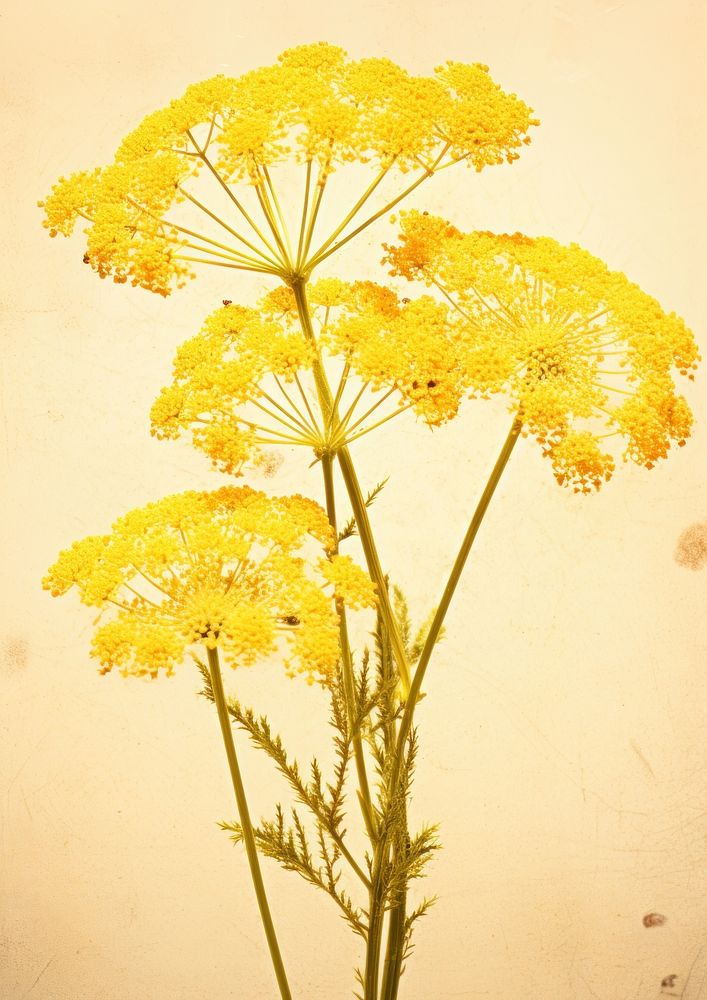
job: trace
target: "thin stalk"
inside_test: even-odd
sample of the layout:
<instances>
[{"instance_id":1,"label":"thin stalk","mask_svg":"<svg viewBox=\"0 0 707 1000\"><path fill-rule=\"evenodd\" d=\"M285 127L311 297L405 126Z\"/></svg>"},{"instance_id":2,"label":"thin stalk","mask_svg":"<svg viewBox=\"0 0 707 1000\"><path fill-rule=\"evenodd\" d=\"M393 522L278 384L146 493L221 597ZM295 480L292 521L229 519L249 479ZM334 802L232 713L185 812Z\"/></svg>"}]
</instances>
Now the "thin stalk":
<instances>
[{"instance_id":1,"label":"thin stalk","mask_svg":"<svg viewBox=\"0 0 707 1000\"><path fill-rule=\"evenodd\" d=\"M399 985L402 972L403 952L405 941L405 930L407 899L407 888L403 888L392 907L390 913L387 934L387 943L383 971L381 995L381 1000L397 1000ZM404 827L406 838L408 833L407 814L406 803L403 802L401 823Z\"/></svg>"},{"instance_id":2,"label":"thin stalk","mask_svg":"<svg viewBox=\"0 0 707 1000\"><path fill-rule=\"evenodd\" d=\"M431 168L426 171L411 184L403 192L366 220L348 235L337 242L322 254L318 254L308 262L307 269L310 271L328 257L391 209L418 187L424 180L433 175L439 163L447 151L448 145L446 145Z\"/></svg>"},{"instance_id":3,"label":"thin stalk","mask_svg":"<svg viewBox=\"0 0 707 1000\"><path fill-rule=\"evenodd\" d=\"M305 426L309 426L304 415L291 397L285 389L277 376L273 373L271 373L281 393L292 408L292 409ZM316 427L313 430L318 431Z\"/></svg>"},{"instance_id":4,"label":"thin stalk","mask_svg":"<svg viewBox=\"0 0 707 1000\"><path fill-rule=\"evenodd\" d=\"M345 609L342 601L336 600L338 614L343 677L357 773L359 785L359 799L369 838L373 844L377 839L377 831L360 732L355 726L355 683ZM337 524L334 485L332 469L332 456L328 453L324 453L321 460L324 481L327 514L336 540L337 537ZM339 547L335 543L335 550Z\"/></svg>"},{"instance_id":5,"label":"thin stalk","mask_svg":"<svg viewBox=\"0 0 707 1000\"><path fill-rule=\"evenodd\" d=\"M278 247L280 252L279 256L287 270L291 270L292 265L287 248L280 232L278 226L268 195L265 183L263 181L256 162L255 168L257 172L257 179L254 185L256 195L259 201L263 214Z\"/></svg>"},{"instance_id":6,"label":"thin stalk","mask_svg":"<svg viewBox=\"0 0 707 1000\"><path fill-rule=\"evenodd\" d=\"M309 434L316 432L316 428L313 428L305 423L300 419L301 415L298 410L296 417L292 412L287 410L283 407L264 390L259 386L261 396L267 400L287 417L291 423L298 425L299 428Z\"/></svg>"},{"instance_id":7,"label":"thin stalk","mask_svg":"<svg viewBox=\"0 0 707 1000\"><path fill-rule=\"evenodd\" d=\"M350 369L348 362L346 362L339 381L332 405L332 414L337 412L339 404L347 382Z\"/></svg>"},{"instance_id":8,"label":"thin stalk","mask_svg":"<svg viewBox=\"0 0 707 1000\"><path fill-rule=\"evenodd\" d=\"M257 259L249 256L238 253L227 253L220 251L211 250L211 249L189 241L183 241L175 239L167 241L178 247L184 247L219 258L227 260L233 263L254 263L261 267L263 265Z\"/></svg>"},{"instance_id":9,"label":"thin stalk","mask_svg":"<svg viewBox=\"0 0 707 1000\"><path fill-rule=\"evenodd\" d=\"M404 945L407 898L407 891L404 890L389 914L386 952L383 970L381 1000L395 1000L400 979ZM381 654L382 671L386 683L390 682L391 673L390 648L382 623L380 627L382 633ZM385 745L386 755L393 753L397 742L397 725L392 717L385 730ZM408 838L407 803L403 801L401 823L403 827L406 843ZM392 714L392 699L389 700L388 713Z\"/></svg>"},{"instance_id":10,"label":"thin stalk","mask_svg":"<svg viewBox=\"0 0 707 1000\"><path fill-rule=\"evenodd\" d=\"M299 270L302 260L302 254L309 199L311 181L312 165L312 160L308 158L306 169L305 189L304 194L297 253L296 262L296 269Z\"/></svg>"},{"instance_id":11,"label":"thin stalk","mask_svg":"<svg viewBox=\"0 0 707 1000\"><path fill-rule=\"evenodd\" d=\"M316 187L317 189L312 205L305 235L302 253L302 261L307 258L310 250L314 228L323 196L326 180L322 181L318 179Z\"/></svg>"},{"instance_id":12,"label":"thin stalk","mask_svg":"<svg viewBox=\"0 0 707 1000\"><path fill-rule=\"evenodd\" d=\"M348 448L344 447L337 450L337 455L357 525L369 573L376 587L380 610L388 630L405 698L410 690L411 679L407 656L398 625L390 603L386 580L379 559L364 499ZM332 415L333 399L319 353L315 350L313 372L320 403L325 421ZM316 348L316 340L307 301L304 281L297 281L292 286L304 335Z\"/></svg>"},{"instance_id":13,"label":"thin stalk","mask_svg":"<svg viewBox=\"0 0 707 1000\"><path fill-rule=\"evenodd\" d=\"M515 418L472 517L427 635L416 669L402 719L398 740L397 764L399 768L406 741L410 733L415 706L419 695L426 670L470 551L499 481L521 432L521 422Z\"/></svg>"},{"instance_id":14,"label":"thin stalk","mask_svg":"<svg viewBox=\"0 0 707 1000\"><path fill-rule=\"evenodd\" d=\"M321 254L327 250L363 206L368 199L384 178L392 166L392 161L389 165L382 169L353 207L327 240L318 249L314 255L314 259L318 258Z\"/></svg>"},{"instance_id":15,"label":"thin stalk","mask_svg":"<svg viewBox=\"0 0 707 1000\"><path fill-rule=\"evenodd\" d=\"M306 410L312 422L313 426L318 427L316 418L313 412L303 387L296 371L294 373L294 379L301 397L305 405Z\"/></svg>"},{"instance_id":16,"label":"thin stalk","mask_svg":"<svg viewBox=\"0 0 707 1000\"><path fill-rule=\"evenodd\" d=\"M258 255L260 259L274 267L278 267L277 261L263 252L229 225L215 213L203 204L184 188L180 186L179 191L183 195L198 208L215 221L242 243Z\"/></svg>"},{"instance_id":17,"label":"thin stalk","mask_svg":"<svg viewBox=\"0 0 707 1000\"><path fill-rule=\"evenodd\" d=\"M188 261L198 263L224 267L231 269L236 269L249 272L272 274L279 274L282 272L276 272L269 268L254 267L237 264L232 264L219 260L210 260L203 258L196 257L188 255L179 255L175 254L173 259Z\"/></svg>"},{"instance_id":18,"label":"thin stalk","mask_svg":"<svg viewBox=\"0 0 707 1000\"><path fill-rule=\"evenodd\" d=\"M286 244L288 253L288 258L291 263L294 259L291 246L288 229L284 217L276 192L266 165L263 164L262 169L275 209Z\"/></svg>"},{"instance_id":19,"label":"thin stalk","mask_svg":"<svg viewBox=\"0 0 707 1000\"><path fill-rule=\"evenodd\" d=\"M355 434L351 435L349 430L346 440L348 444L352 443L374 430L382 426L386 423L413 407L414 403L410 403L396 409L385 417L373 424L364 428Z\"/></svg>"},{"instance_id":20,"label":"thin stalk","mask_svg":"<svg viewBox=\"0 0 707 1000\"><path fill-rule=\"evenodd\" d=\"M147 216L165 227L195 238L203 242L227 251L234 256L241 256L246 260L248 255L243 255L235 248L225 244L221 243L167 219L163 219L151 212L134 199L128 196L127 202ZM209 252L202 248L204 252Z\"/></svg>"},{"instance_id":21,"label":"thin stalk","mask_svg":"<svg viewBox=\"0 0 707 1000\"><path fill-rule=\"evenodd\" d=\"M268 903L259 863L254 832L251 823L247 801L236 754L220 669L218 651L207 647L212 689L217 710L237 804L242 833L258 904L279 989L282 1000L291 1000L291 995Z\"/></svg>"},{"instance_id":22,"label":"thin stalk","mask_svg":"<svg viewBox=\"0 0 707 1000\"><path fill-rule=\"evenodd\" d=\"M369 382L364 382L359 389L354 399L342 419L334 410L332 405L330 416L330 430L336 419L336 427L334 431L333 440L341 442L345 439L345 435L348 424L361 398L368 388Z\"/></svg>"},{"instance_id":23,"label":"thin stalk","mask_svg":"<svg viewBox=\"0 0 707 1000\"><path fill-rule=\"evenodd\" d=\"M189 130L187 133L195 147L199 152L200 157L235 206L267 248L274 258L278 259L278 254L259 228L250 215L235 196L213 164L203 151L199 149L198 145L193 138ZM278 260L280 264L285 263Z\"/></svg>"},{"instance_id":24,"label":"thin stalk","mask_svg":"<svg viewBox=\"0 0 707 1000\"><path fill-rule=\"evenodd\" d=\"M378 1000L378 985L381 947L385 914L385 903L382 873L385 853L382 842L377 852L372 873L372 884L369 892L368 931L364 977L364 1000Z\"/></svg>"},{"instance_id":25,"label":"thin stalk","mask_svg":"<svg viewBox=\"0 0 707 1000\"><path fill-rule=\"evenodd\" d=\"M303 432L309 436L311 432L311 428L300 426L298 421L294 420L282 407L277 406L285 415L284 417L271 410L254 398L250 402L256 407L295 434L299 434ZM263 396L268 395L260 390Z\"/></svg>"},{"instance_id":26,"label":"thin stalk","mask_svg":"<svg viewBox=\"0 0 707 1000\"><path fill-rule=\"evenodd\" d=\"M396 391L396 386L386 391L384 395L376 400L366 412L358 418L354 423L347 427L346 431L347 435L354 431L360 425L381 405ZM347 424L353 414L353 410L344 419L343 423ZM368 387L369 382L365 382L364 388Z\"/></svg>"},{"instance_id":27,"label":"thin stalk","mask_svg":"<svg viewBox=\"0 0 707 1000\"><path fill-rule=\"evenodd\" d=\"M405 745L411 730L414 713L424 676L453 596L482 521L521 431L521 423L515 418L513 423L472 517L428 633L419 659L401 721L390 779L390 788L394 789L399 781ZM381 1000L396 1000L401 969L405 922L405 895L391 909L387 949L384 970L384 982ZM381 844L380 849L385 858L388 852L387 845Z\"/></svg>"}]
</instances>

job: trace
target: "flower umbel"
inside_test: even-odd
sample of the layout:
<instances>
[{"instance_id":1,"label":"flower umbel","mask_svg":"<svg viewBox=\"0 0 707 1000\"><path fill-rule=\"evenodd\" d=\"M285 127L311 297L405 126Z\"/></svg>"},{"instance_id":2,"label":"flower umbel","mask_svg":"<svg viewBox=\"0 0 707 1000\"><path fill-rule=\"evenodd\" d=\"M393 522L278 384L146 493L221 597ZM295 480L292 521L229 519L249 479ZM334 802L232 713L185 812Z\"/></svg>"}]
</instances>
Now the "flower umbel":
<instances>
[{"instance_id":1,"label":"flower umbel","mask_svg":"<svg viewBox=\"0 0 707 1000\"><path fill-rule=\"evenodd\" d=\"M333 597L353 607L372 607L375 603L373 588L364 572L346 557L328 554L314 558L301 551L309 537L327 552L334 540L326 514L315 502L300 496L272 498L247 487L225 487L210 493L189 492L165 498L119 518L109 535L88 537L61 553L42 584L56 596L76 586L84 603L112 612L111 620L99 626L93 637L92 654L100 660L104 673L117 666L124 675L157 675L162 668L168 675L182 662L188 647L198 642L219 650L230 666L249 665L275 649L279 632L289 636L288 673L304 672L310 681L327 679L338 660L338 623ZM324 591L331 583L334 594Z\"/></svg>"},{"instance_id":2,"label":"flower umbel","mask_svg":"<svg viewBox=\"0 0 707 1000\"><path fill-rule=\"evenodd\" d=\"M611 439L624 438L623 458L648 468L667 455L671 444L683 445L690 432L693 417L684 398L676 393L673 371L692 379L699 357L693 336L680 316L665 312L656 301L620 272L610 271L604 263L574 243L566 247L549 238L475 232L464 234L442 219L412 211L403 215L400 244L385 249L394 273L435 286L454 309L461 363L471 395L483 397L500 392L509 395L526 432L534 435L551 461L558 481L584 493L597 489L612 476L617 456L610 448Z\"/></svg>"},{"instance_id":3,"label":"flower umbel","mask_svg":"<svg viewBox=\"0 0 707 1000\"><path fill-rule=\"evenodd\" d=\"M277 275L287 280L308 275L317 264L437 170L456 162L465 162L477 169L515 159L537 121L523 102L494 83L485 65L448 63L429 77L414 77L387 59L348 60L343 49L321 42L283 51L275 64L234 77L218 76L190 86L182 97L150 115L117 147L114 164L60 179L43 203L49 233L69 236L78 220L85 220L88 240L84 260L102 277L109 275L164 295L185 283L195 262ZM350 162L375 165L374 179L335 231L315 250L311 244L325 186L331 172ZM286 218L275 191L272 168L288 161L304 166L304 198L298 213L299 241L290 240ZM347 228L392 168L416 175L411 184L347 236Z\"/></svg>"},{"instance_id":4,"label":"flower umbel","mask_svg":"<svg viewBox=\"0 0 707 1000\"><path fill-rule=\"evenodd\" d=\"M174 363L172 383L164 388L152 408L152 434L160 438L174 438L187 429L195 446L210 456L215 467L239 476L245 464L262 462L261 445L304 445L319 454L336 450L409 408L432 427L454 417L464 393L464 371L459 361L458 330L449 320L450 307L428 296L402 300L394 291L371 282L348 283L333 279L322 279L307 288L307 301L318 330L317 344L306 339L299 323L293 293L285 286L266 294L256 310L228 304L209 315L201 332L179 348ZM311 372L317 353L339 372L335 411L328 422L315 414L318 408ZM394 396L386 410L378 409Z\"/></svg>"}]
</instances>

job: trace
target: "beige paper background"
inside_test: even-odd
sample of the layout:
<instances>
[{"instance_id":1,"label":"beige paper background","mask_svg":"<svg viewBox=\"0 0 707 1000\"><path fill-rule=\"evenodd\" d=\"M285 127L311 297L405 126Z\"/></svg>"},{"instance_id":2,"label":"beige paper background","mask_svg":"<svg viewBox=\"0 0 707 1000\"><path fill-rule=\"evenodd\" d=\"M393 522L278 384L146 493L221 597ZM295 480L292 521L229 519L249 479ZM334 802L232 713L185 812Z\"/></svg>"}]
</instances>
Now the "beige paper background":
<instances>
[{"instance_id":1,"label":"beige paper background","mask_svg":"<svg viewBox=\"0 0 707 1000\"><path fill-rule=\"evenodd\" d=\"M448 171L423 189L415 204L453 216L458 225L575 238L676 310L704 337L705 5L699 0L606 0L316 3L126 2L106 7L77 2L6 5L2 19L6 252L0 279L4 340L2 423L3 476L0 779L0 996L15 1000L182 1000L276 996L244 857L215 826L234 811L214 712L199 698L193 668L154 685L99 677L87 655L92 613L73 600L51 601L38 582L59 547L103 529L125 509L184 488L213 488L220 480L186 444L158 444L147 435L147 411L168 373L173 350L224 297L251 303L262 285L242 275L208 274L168 300L99 280L81 264L82 242L46 239L35 204L59 174L107 160L124 132L195 80L269 63L282 48L321 37L346 46L352 55L384 54L419 73L448 58L488 62L495 79L533 105L543 122L514 167ZM448 620L448 636L419 713L422 744L412 817L440 821L444 848L425 887L441 900L420 928L400 1000L492 997L501 1000L652 1000L672 972L688 1000L707 995L707 683L705 676L707 571L692 574L672 561L676 538L685 525L707 518L705 393L701 383L688 391L699 422L692 442L654 472L625 468L597 498L576 498L556 486L536 447L523 442L502 482ZM506 431L502 404L469 404L459 422L434 434L403 420L355 450L365 485L393 473L373 512L385 567L408 589L414 613L424 615L439 593L474 498ZM266 862L266 877L294 993L301 1000L350 997L359 950L328 899ZM268 666L227 678L244 700L266 710L298 753L326 752L323 696ZM393 234L383 221L334 261L343 276L378 276L379 242ZM245 774L257 815L284 793L266 762L243 747ZM317 470L305 472L292 454L275 480L254 480L269 490L319 492ZM666 926L646 930L641 917L653 909L667 916Z\"/></svg>"}]
</instances>

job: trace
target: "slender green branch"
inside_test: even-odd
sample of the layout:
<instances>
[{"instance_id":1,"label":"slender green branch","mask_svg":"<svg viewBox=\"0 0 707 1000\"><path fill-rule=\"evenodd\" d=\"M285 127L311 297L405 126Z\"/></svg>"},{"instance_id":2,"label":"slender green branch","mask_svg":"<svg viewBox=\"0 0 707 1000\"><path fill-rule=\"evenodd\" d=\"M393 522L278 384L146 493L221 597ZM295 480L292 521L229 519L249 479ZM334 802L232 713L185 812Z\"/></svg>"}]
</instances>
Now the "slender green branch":
<instances>
[{"instance_id":1,"label":"slender green branch","mask_svg":"<svg viewBox=\"0 0 707 1000\"><path fill-rule=\"evenodd\" d=\"M285 389L277 375L271 373L274 380L279 390L292 409L304 426L310 427L305 416ZM319 427L313 427L317 434L319 433Z\"/></svg>"},{"instance_id":2,"label":"slender green branch","mask_svg":"<svg viewBox=\"0 0 707 1000\"><path fill-rule=\"evenodd\" d=\"M284 262L279 259L277 252L265 236L247 211L233 193L220 173L206 155L205 150L201 150L189 130L186 131L200 157L221 187L234 205L249 224L253 230L279 264L284 266Z\"/></svg>"},{"instance_id":3,"label":"slender green branch","mask_svg":"<svg viewBox=\"0 0 707 1000\"><path fill-rule=\"evenodd\" d=\"M224 267L230 269L236 269L249 272L272 274L278 273L268 268L254 267L237 264L233 264L220 260L210 260L189 255L175 254L173 259L188 261L196 263L205 264Z\"/></svg>"},{"instance_id":4,"label":"slender green branch","mask_svg":"<svg viewBox=\"0 0 707 1000\"><path fill-rule=\"evenodd\" d=\"M409 667L405 650L390 602L385 578L375 544L364 500L349 451L345 446L337 450L337 455L357 525L369 573L376 587L380 609L388 630L404 693L407 697L411 683ZM318 350L315 350L313 372L322 411L326 420L332 412L333 398ZM304 335L316 348L317 344L306 297L305 281L297 281L292 286Z\"/></svg>"},{"instance_id":5,"label":"slender green branch","mask_svg":"<svg viewBox=\"0 0 707 1000\"><path fill-rule=\"evenodd\" d=\"M297 416L283 407L264 390L261 385L259 389L261 396L267 400L287 417L292 424L296 424L300 429L311 435L317 435L317 429L314 428L302 421L300 412L295 408ZM287 397L288 402L292 405L292 401Z\"/></svg>"},{"instance_id":6,"label":"slender green branch","mask_svg":"<svg viewBox=\"0 0 707 1000\"><path fill-rule=\"evenodd\" d=\"M313 200L306 229L302 252L302 261L308 258L315 225L326 185L326 179L322 180L320 176L317 181L315 198Z\"/></svg>"},{"instance_id":7,"label":"slender green branch","mask_svg":"<svg viewBox=\"0 0 707 1000\"><path fill-rule=\"evenodd\" d=\"M425 180L433 175L449 146L445 145L433 165L429 168L411 184L399 195L367 219L349 234L337 242L323 253L314 256L308 263L307 267L309 273L324 260L347 243L379 218L388 212L411 193Z\"/></svg>"},{"instance_id":8,"label":"slender green branch","mask_svg":"<svg viewBox=\"0 0 707 1000\"><path fill-rule=\"evenodd\" d=\"M229 225L219 216L213 212L184 188L180 186L179 191L185 197L208 216L214 220L233 236L256 254L260 260L275 268L279 268L276 260L263 252ZM255 259L245 255L250 261Z\"/></svg>"},{"instance_id":9,"label":"slender green branch","mask_svg":"<svg viewBox=\"0 0 707 1000\"><path fill-rule=\"evenodd\" d=\"M384 178L393 165L392 162L382 169L376 177L343 220L337 227L327 240L320 246L313 256L315 260L326 251L360 210Z\"/></svg>"},{"instance_id":10,"label":"slender green branch","mask_svg":"<svg viewBox=\"0 0 707 1000\"><path fill-rule=\"evenodd\" d=\"M254 832L252 826L244 788L236 754L220 669L218 650L207 647L211 684L217 710L236 799L244 842L260 912L280 993L282 1000L291 1000L291 994L272 919L260 868Z\"/></svg>"},{"instance_id":11,"label":"slender green branch","mask_svg":"<svg viewBox=\"0 0 707 1000\"><path fill-rule=\"evenodd\" d=\"M375 843L377 836L377 828L372 803L361 736L355 723L355 685L345 608L342 602L337 599L343 679L352 738L360 794L359 799L370 842ZM324 479L327 514L336 540L337 536L336 509L331 455L325 452L321 461Z\"/></svg>"},{"instance_id":12,"label":"slender green branch","mask_svg":"<svg viewBox=\"0 0 707 1000\"><path fill-rule=\"evenodd\" d=\"M470 522L433 619L416 668L400 727L397 758L400 759L411 728L415 706L419 696L425 673L441 631L444 620L474 541L499 481L521 432L521 422L515 418Z\"/></svg>"},{"instance_id":13,"label":"slender green branch","mask_svg":"<svg viewBox=\"0 0 707 1000\"><path fill-rule=\"evenodd\" d=\"M288 248L285 243L284 234L280 230L268 193L267 185L263 180L256 160L255 167L257 174L257 179L254 185L256 195L259 201L263 214L278 247L280 252L279 256L282 260L287 271L291 271L293 266Z\"/></svg>"},{"instance_id":14,"label":"slender green branch","mask_svg":"<svg viewBox=\"0 0 707 1000\"><path fill-rule=\"evenodd\" d=\"M310 188L311 184L312 162L311 158L307 160L305 185L298 243L298 248L296 260L296 268L298 272L302 262L302 256L303 246L309 201Z\"/></svg>"},{"instance_id":15,"label":"slender green branch","mask_svg":"<svg viewBox=\"0 0 707 1000\"><path fill-rule=\"evenodd\" d=\"M267 166L263 163L262 170L265 180L272 199L280 226L280 230L284 238L287 248L288 260L292 263L294 260L288 230L278 197L271 179Z\"/></svg>"},{"instance_id":16,"label":"slender green branch","mask_svg":"<svg viewBox=\"0 0 707 1000\"><path fill-rule=\"evenodd\" d=\"M515 418L472 517L427 635L414 675L398 732L396 749L391 770L389 787L392 793L399 784L405 748L412 726L414 713L427 667L440 634L445 617L477 534L496 488L520 434L522 424ZM384 967L384 980L381 1000L396 1000L401 967L404 956L406 925L405 913L406 897L403 893L391 909L386 957ZM386 856L391 845L381 843L380 850Z\"/></svg>"}]
</instances>

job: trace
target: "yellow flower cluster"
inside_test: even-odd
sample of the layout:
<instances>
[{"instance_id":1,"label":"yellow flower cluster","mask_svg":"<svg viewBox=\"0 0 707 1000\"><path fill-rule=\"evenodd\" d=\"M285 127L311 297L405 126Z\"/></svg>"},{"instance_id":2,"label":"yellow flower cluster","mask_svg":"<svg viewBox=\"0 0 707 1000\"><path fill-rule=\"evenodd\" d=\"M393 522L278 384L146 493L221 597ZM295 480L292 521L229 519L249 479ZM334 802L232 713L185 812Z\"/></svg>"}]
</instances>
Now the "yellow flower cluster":
<instances>
[{"instance_id":1,"label":"yellow flower cluster","mask_svg":"<svg viewBox=\"0 0 707 1000\"><path fill-rule=\"evenodd\" d=\"M247 487L225 487L213 492L191 492L175 495L133 511L116 521L109 535L88 537L62 552L42 583L56 597L76 586L83 602L112 613L111 620L97 627L91 649L105 673L117 666L124 676L171 674L193 643L219 649L230 666L249 665L275 650L279 631L290 637L287 673L304 672L309 680L326 679L336 665L338 654L338 623L333 597L352 607L372 607L375 603L374 588L362 570L345 557L331 554L334 538L325 512L313 501L300 496L273 498ZM309 537L329 554L313 560L304 549ZM326 588L333 583L334 594L327 597Z\"/></svg>"},{"instance_id":2,"label":"yellow flower cluster","mask_svg":"<svg viewBox=\"0 0 707 1000\"><path fill-rule=\"evenodd\" d=\"M43 204L50 234L70 235L78 218L88 222L87 262L100 274L166 294L189 274L184 247L192 247L187 229L176 229L164 217L173 205L193 196L183 186L205 168L224 189L243 179L263 190L269 182L267 167L293 157L317 167L317 184L322 186L331 171L345 162L377 163L381 168L428 169L442 157L471 164L477 169L518 158L517 150L529 141L528 128L538 123L528 106L493 82L485 65L450 63L437 69L433 77L414 77L387 59L348 60L343 49L322 42L285 50L274 65L251 71L238 78L220 76L189 86L183 96L150 115L119 145L112 166L61 178Z\"/></svg>"},{"instance_id":3,"label":"yellow flower cluster","mask_svg":"<svg viewBox=\"0 0 707 1000\"><path fill-rule=\"evenodd\" d=\"M261 464L265 459L260 444L303 445L316 451L333 450L345 441L349 429L364 434L374 420L359 421L353 409L338 425L316 416L316 395L305 382L313 363L315 347L301 333L293 291L284 285L265 295L256 310L230 304L209 315L201 332L180 347L175 358L173 382L162 390L151 410L152 434L159 438L175 438L187 430L195 447L208 454L217 469L239 476L247 463ZM336 279L323 279L307 287L309 307L320 326L319 347L344 360L347 371L355 373L375 399L368 416L394 392L398 409L411 408L432 427L454 417L465 391L464 368L460 362L459 331L448 319L449 307L427 295L414 300L401 299L391 290L370 282L345 283Z\"/></svg>"},{"instance_id":4,"label":"yellow flower cluster","mask_svg":"<svg viewBox=\"0 0 707 1000\"><path fill-rule=\"evenodd\" d=\"M375 597L370 578L348 555L338 555L330 560L321 560L320 567L323 576L333 585L335 596L344 603L354 609L370 608L375 606Z\"/></svg>"},{"instance_id":5,"label":"yellow flower cluster","mask_svg":"<svg viewBox=\"0 0 707 1000\"><path fill-rule=\"evenodd\" d=\"M463 370L460 365L456 328L449 322L447 306L426 295L413 299L401 298L391 289L369 282L357 282L344 287L339 303L340 315L327 325L322 338L330 350L344 356L354 371L375 390L396 389L401 405L408 404L431 426L438 425L455 416L464 393ZM318 288L314 286L311 298L316 305Z\"/></svg>"},{"instance_id":6,"label":"yellow flower cluster","mask_svg":"<svg viewBox=\"0 0 707 1000\"><path fill-rule=\"evenodd\" d=\"M690 433L692 417L684 397L677 395L672 370L691 378L699 357L694 337L679 316L665 313L657 302L619 272L611 272L604 263L575 244L564 246L551 239L477 232L463 234L442 219L412 211L403 215L400 244L385 249L394 274L423 280L440 291L453 307L464 376L473 395L507 392L526 431L535 436L551 460L558 481L584 493L596 489L612 475L616 458L606 443L619 436L625 440L623 457L649 468L667 454L672 442L682 445Z\"/></svg>"},{"instance_id":7,"label":"yellow flower cluster","mask_svg":"<svg viewBox=\"0 0 707 1000\"><path fill-rule=\"evenodd\" d=\"M172 384L162 390L151 410L151 432L158 438L175 438L185 429L191 429L194 445L211 457L215 467L239 476L245 461L261 457L257 445L256 423L240 416L241 409L248 401L263 399L261 383L267 377L291 382L297 372L311 368L311 348L297 329L287 329L280 323L253 309L228 304L211 314L200 333L179 347L174 363Z\"/></svg>"}]
</instances>

